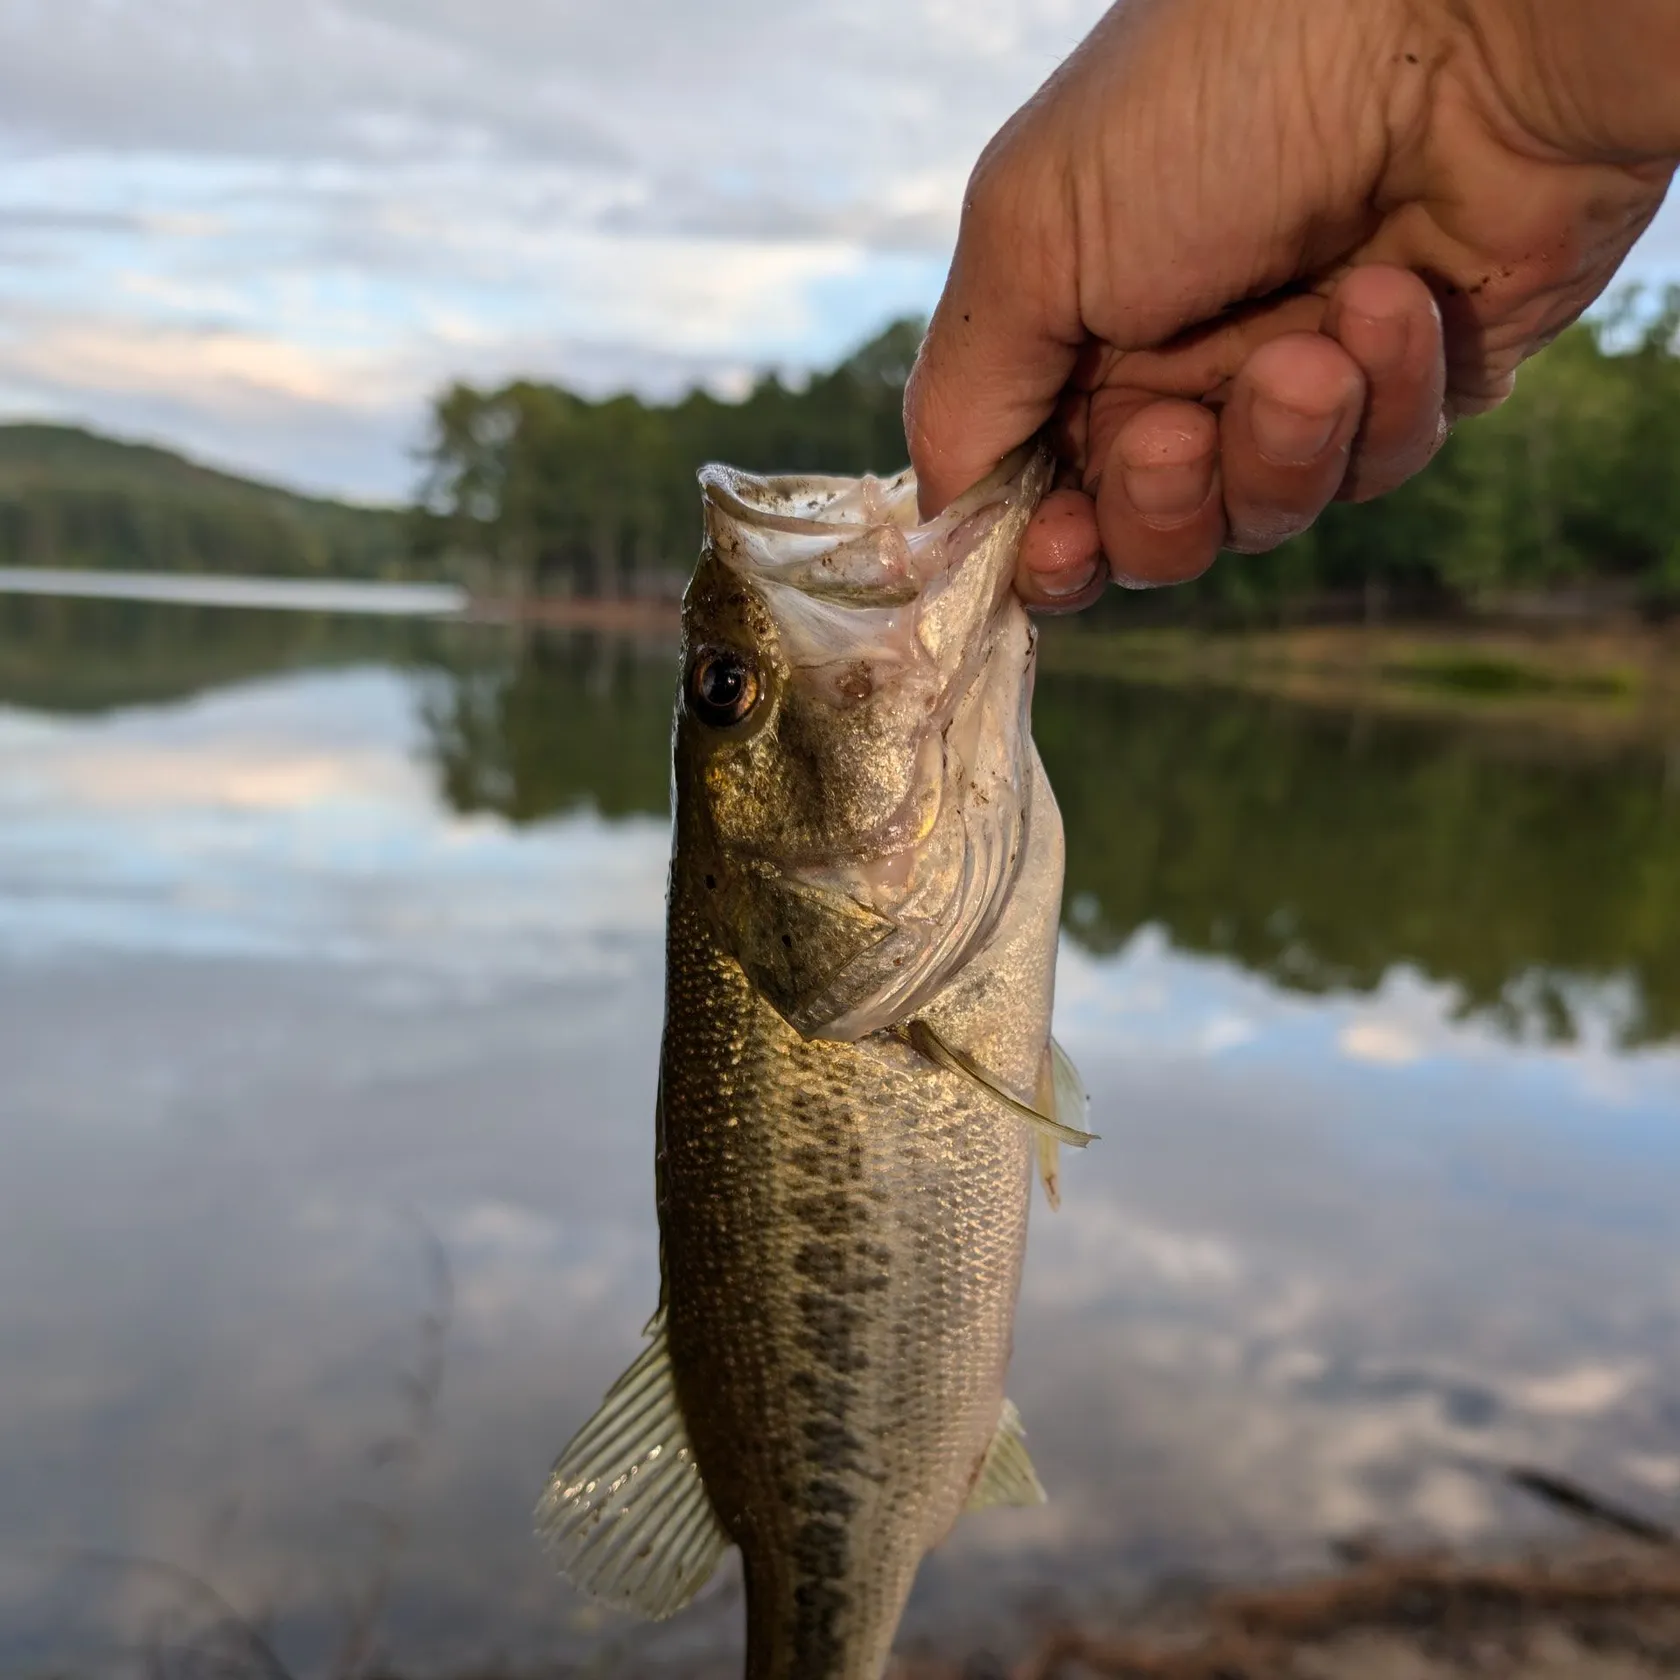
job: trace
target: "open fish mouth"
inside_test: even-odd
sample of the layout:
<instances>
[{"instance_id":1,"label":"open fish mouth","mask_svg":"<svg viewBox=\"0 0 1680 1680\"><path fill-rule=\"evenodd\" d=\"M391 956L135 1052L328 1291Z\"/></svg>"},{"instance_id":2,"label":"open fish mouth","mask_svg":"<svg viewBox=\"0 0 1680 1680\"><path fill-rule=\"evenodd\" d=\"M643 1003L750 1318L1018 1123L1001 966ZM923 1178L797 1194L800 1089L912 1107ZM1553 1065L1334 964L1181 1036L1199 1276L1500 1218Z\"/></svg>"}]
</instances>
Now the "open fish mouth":
<instances>
[{"instance_id":1,"label":"open fish mouth","mask_svg":"<svg viewBox=\"0 0 1680 1680\"><path fill-rule=\"evenodd\" d=\"M943 562L932 528L918 525L916 481L908 469L889 479L790 475L765 477L722 466L707 466L700 476L707 509L709 533L723 559L734 567L815 595L885 606L913 599Z\"/></svg>"},{"instance_id":2,"label":"open fish mouth","mask_svg":"<svg viewBox=\"0 0 1680 1680\"><path fill-rule=\"evenodd\" d=\"M919 521L915 475L908 469L889 479L797 475L761 476L712 465L700 472L709 546L724 564L754 583L779 626L785 659L801 674L829 673L841 703L856 694L862 668L872 686L894 669L923 664L938 671L934 686L948 693L972 680L975 661L984 657L981 628L1009 595L1020 534L1051 480L1052 466L1047 450L1026 445L1004 460L990 475L930 521Z\"/></svg>"},{"instance_id":3,"label":"open fish mouth","mask_svg":"<svg viewBox=\"0 0 1680 1680\"><path fill-rule=\"evenodd\" d=\"M716 464L701 469L709 538L720 557L735 570L818 597L884 607L912 600L960 566L1014 505L1036 506L1048 481L1050 464L1046 453L1023 447L1004 460L988 477L930 521L919 520L915 475L909 468L888 479L797 475L760 476Z\"/></svg>"}]
</instances>

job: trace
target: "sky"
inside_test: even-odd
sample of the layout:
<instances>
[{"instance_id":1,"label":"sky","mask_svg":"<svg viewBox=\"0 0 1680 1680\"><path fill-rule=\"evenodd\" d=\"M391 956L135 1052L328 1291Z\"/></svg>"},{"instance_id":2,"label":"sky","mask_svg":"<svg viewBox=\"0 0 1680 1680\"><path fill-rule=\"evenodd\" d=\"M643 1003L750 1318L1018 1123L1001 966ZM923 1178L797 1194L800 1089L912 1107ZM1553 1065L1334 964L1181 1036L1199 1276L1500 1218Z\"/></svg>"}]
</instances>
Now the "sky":
<instances>
[{"instance_id":1,"label":"sky","mask_svg":"<svg viewBox=\"0 0 1680 1680\"><path fill-rule=\"evenodd\" d=\"M73 419L304 488L378 501L410 491L429 397L449 380L537 375L597 393L627 388L666 397L698 382L729 392L766 367L821 367L896 316L930 309L947 267L964 180L980 147L1101 13L1099 0L738 0L311 0L0 0L0 416ZM1680 210L1671 205L1634 260L1637 273L1680 272Z\"/></svg>"}]
</instances>

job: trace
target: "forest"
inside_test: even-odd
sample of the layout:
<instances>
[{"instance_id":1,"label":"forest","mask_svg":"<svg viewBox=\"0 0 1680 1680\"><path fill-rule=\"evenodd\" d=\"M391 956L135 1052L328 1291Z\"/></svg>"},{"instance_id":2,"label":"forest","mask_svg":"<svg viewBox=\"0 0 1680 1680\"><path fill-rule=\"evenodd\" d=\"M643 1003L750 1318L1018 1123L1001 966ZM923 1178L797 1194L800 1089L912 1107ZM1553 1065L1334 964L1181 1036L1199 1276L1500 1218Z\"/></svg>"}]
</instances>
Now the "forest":
<instances>
[{"instance_id":1,"label":"forest","mask_svg":"<svg viewBox=\"0 0 1680 1680\"><path fill-rule=\"evenodd\" d=\"M1333 507L1312 531L1269 556L1224 561L1191 587L1163 593L1155 612L1270 621L1311 610L1348 616L1483 608L1519 597L1571 597L1587 604L1659 609L1680 599L1680 286L1659 294L1631 290L1599 318L1573 327L1523 369L1514 398L1494 414L1460 424L1432 469L1378 504ZM500 593L668 594L689 571L700 533L694 471L715 458L754 470L893 471L903 464L902 391L920 334L919 322L897 321L835 368L796 387L768 374L738 403L698 390L667 406L625 395L594 402L558 386L522 381L491 391L456 384L435 401L416 522L417 545L438 563Z\"/></svg>"},{"instance_id":2,"label":"forest","mask_svg":"<svg viewBox=\"0 0 1680 1680\"><path fill-rule=\"evenodd\" d=\"M458 384L439 396L433 411L419 524L420 544L496 593L659 594L682 582L691 569L700 531L696 469L717 459L751 470L896 471L903 463L902 393L921 335L920 322L896 322L833 369L795 389L768 374L738 403L696 389L672 405L649 405L629 394L593 402L560 387L523 381L489 392Z\"/></svg>"},{"instance_id":3,"label":"forest","mask_svg":"<svg viewBox=\"0 0 1680 1680\"><path fill-rule=\"evenodd\" d=\"M414 506L408 510L351 507L216 472L167 451L54 425L0 426L0 565L67 566L304 577L458 577L487 595L676 595L691 568L700 530L695 470L710 459L758 470L893 471L903 464L902 393L922 329L899 320L832 369L795 385L769 373L738 402L698 389L667 405L625 394L595 401L556 385L521 380L491 391L459 383L438 395L431 411ZM1131 617L1262 624L1302 619L1442 616L1514 606L1664 612L1680 603L1680 286L1661 293L1633 290L1593 321L1573 327L1523 369L1514 398L1494 414L1460 424L1433 467L1394 495L1367 506L1334 505L1310 532L1268 556L1225 559L1194 585L1125 600Z\"/></svg>"},{"instance_id":4,"label":"forest","mask_svg":"<svg viewBox=\"0 0 1680 1680\"><path fill-rule=\"evenodd\" d=\"M24 424L0 426L0 565L236 574L255 576L384 578L405 575L412 567L406 522L399 510L361 508L301 495L206 468L165 449L111 439L71 426Z\"/></svg>"}]
</instances>

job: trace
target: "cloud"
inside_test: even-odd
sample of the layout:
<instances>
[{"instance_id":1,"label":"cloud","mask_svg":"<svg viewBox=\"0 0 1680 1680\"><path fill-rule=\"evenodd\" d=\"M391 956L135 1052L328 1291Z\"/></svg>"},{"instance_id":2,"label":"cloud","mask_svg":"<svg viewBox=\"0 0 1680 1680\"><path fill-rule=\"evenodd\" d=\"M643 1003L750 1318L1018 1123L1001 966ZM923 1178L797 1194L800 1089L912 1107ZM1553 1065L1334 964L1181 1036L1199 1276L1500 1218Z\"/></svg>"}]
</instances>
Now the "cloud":
<instances>
[{"instance_id":1,"label":"cloud","mask_svg":"<svg viewBox=\"0 0 1680 1680\"><path fill-rule=\"evenodd\" d=\"M325 489L386 498L407 494L427 396L450 379L523 373L664 396L692 382L736 383L754 367L822 365L896 314L927 310L939 291L967 172L986 139L1101 14L1101 0L734 0L627 0L611 6L555 5L546 0L281 0L0 0L0 317L18 325L0 351L0 412L52 414L179 441L216 460ZM1668 214L1648 238L1637 273L1680 268L1680 221Z\"/></svg>"},{"instance_id":2,"label":"cloud","mask_svg":"<svg viewBox=\"0 0 1680 1680\"><path fill-rule=\"evenodd\" d=\"M1608 1411L1626 1402L1646 1376L1641 1367L1624 1364L1609 1364L1588 1362L1571 1367L1551 1375L1531 1379L1517 1388L1520 1399L1536 1414L1560 1417L1591 1417Z\"/></svg>"},{"instance_id":3,"label":"cloud","mask_svg":"<svg viewBox=\"0 0 1680 1680\"><path fill-rule=\"evenodd\" d=\"M826 159L832 180L864 164L929 154L957 133L971 150L995 122L994 111L1028 92L1100 10L1079 0L999 0L955 10L941 0L823 0L793 8L768 0L728 0L699 9L675 0L632 0L612 7L554 6L541 0L489 0L466 11L440 0L244 0L235 8L200 0L16 0L0 14L0 102L20 137L49 148L86 146L312 160L486 157L626 165L685 159L700 170L742 169L762 177Z\"/></svg>"},{"instance_id":4,"label":"cloud","mask_svg":"<svg viewBox=\"0 0 1680 1680\"><path fill-rule=\"evenodd\" d=\"M945 0L818 0L793 8L766 0L634 0L607 8L496 0L468 9L432 0L0 0L0 306L14 330L0 347L0 412L60 415L183 441L215 459L329 489L392 497L407 492L426 397L452 376L497 379L515 371L664 395L695 382L735 384L753 367L819 365L894 315L929 307L941 278L965 175L982 142L1099 14L1097 0L986 0L954 10Z\"/></svg>"},{"instance_id":5,"label":"cloud","mask_svg":"<svg viewBox=\"0 0 1680 1680\"><path fill-rule=\"evenodd\" d=\"M1417 1038L1401 1024L1375 1019L1351 1021L1341 1031L1338 1041L1342 1053L1351 1059L1387 1066L1405 1066L1417 1060L1425 1053Z\"/></svg>"}]
</instances>

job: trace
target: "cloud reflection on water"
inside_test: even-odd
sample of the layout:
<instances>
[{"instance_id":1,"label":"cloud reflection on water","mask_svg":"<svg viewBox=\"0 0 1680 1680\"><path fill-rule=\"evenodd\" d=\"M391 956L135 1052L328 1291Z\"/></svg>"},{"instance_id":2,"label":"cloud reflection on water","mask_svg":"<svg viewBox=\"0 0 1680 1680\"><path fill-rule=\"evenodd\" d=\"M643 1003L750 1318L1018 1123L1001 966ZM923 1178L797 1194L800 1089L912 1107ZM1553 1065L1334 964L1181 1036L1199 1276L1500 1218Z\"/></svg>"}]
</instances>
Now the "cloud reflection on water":
<instances>
[{"instance_id":1,"label":"cloud reflection on water","mask_svg":"<svg viewBox=\"0 0 1680 1680\"><path fill-rule=\"evenodd\" d=\"M139 1575L94 1577L66 1557L89 1545L181 1561L247 1607L275 1606L288 1652L325 1648L335 1599L367 1544L350 1500L395 1498L403 1480L369 1458L401 1413L400 1384L426 1304L415 1217L449 1253L457 1300L438 1436L407 1487L416 1522L393 1620L399 1657L588 1651L613 1631L554 1582L528 1538L527 1513L546 1462L630 1355L656 1291L650 1121L660 1002L664 821L577 813L525 828L442 808L421 753L415 686L389 670L278 678L176 705L72 722L0 714L0 1062L8 1071L0 1200L0 1652L8 1663L67 1659L145 1622L159 1589ZM1314 1555L1327 1538L1363 1527L1470 1539L1537 1520L1486 1469L1522 1458L1658 1503L1680 1485L1680 1266L1674 1251L1680 1053L1619 1050L1609 1026L1569 1044L1525 1044L1463 1015L1456 989L1397 966L1373 993L1291 993L1226 957L1185 955L1147 927L1106 957L1064 943L1059 1028L1090 1082L1101 1143L1067 1165L1063 1213L1036 1216L1012 1380L1053 1503L968 1521L927 1568L908 1626L979 1635L1039 1593L1098 1600L1174 1569L1243 1570Z\"/></svg>"}]
</instances>

